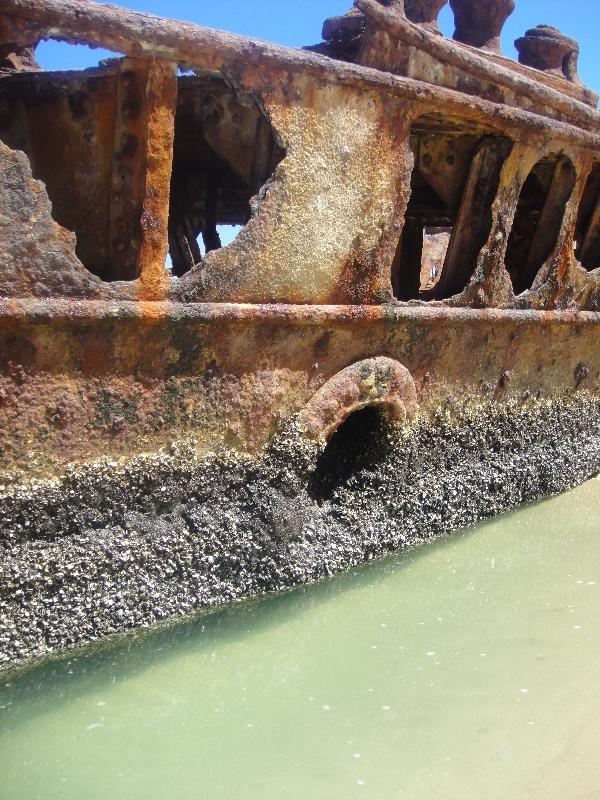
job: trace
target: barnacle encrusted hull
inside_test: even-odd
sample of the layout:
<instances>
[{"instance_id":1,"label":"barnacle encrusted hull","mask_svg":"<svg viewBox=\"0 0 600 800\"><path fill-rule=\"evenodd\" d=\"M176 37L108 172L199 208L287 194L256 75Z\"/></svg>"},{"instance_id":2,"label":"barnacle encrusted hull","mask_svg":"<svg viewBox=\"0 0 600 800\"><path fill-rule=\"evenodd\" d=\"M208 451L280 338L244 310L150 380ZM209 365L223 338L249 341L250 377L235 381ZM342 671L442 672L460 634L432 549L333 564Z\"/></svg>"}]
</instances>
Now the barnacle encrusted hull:
<instances>
[{"instance_id":1,"label":"barnacle encrusted hull","mask_svg":"<svg viewBox=\"0 0 600 800\"><path fill-rule=\"evenodd\" d=\"M532 401L502 405L489 401L462 412L442 407L433 420L418 420L408 427L391 423L371 408L356 413L333 436L327 449L306 440L292 421L258 458L231 453L199 457L192 442L121 464L105 460L71 472L60 481L23 486L4 497L0 570L0 666L8 667L31 657L54 654L65 648L158 623L162 620L314 581L398 549L409 547L530 501L565 490L596 474L600 463L600 399L583 396L562 401Z\"/></svg>"},{"instance_id":2,"label":"barnacle encrusted hull","mask_svg":"<svg viewBox=\"0 0 600 800\"><path fill-rule=\"evenodd\" d=\"M500 55L498 36L514 2L494 0L481 21L477 0L453 0L457 42L441 37L436 23L442 0L360 0L349 14L325 21L323 42L302 52L103 5L69 0L0 0L0 481L4 513L0 525L0 664L7 664L197 609L302 583L573 485L600 471L600 141L597 96L577 78L578 44L547 25L530 30L519 42L519 65ZM79 72L43 72L35 62L35 45L45 37L108 47L120 56ZM229 225L240 231L231 243L221 246Z\"/></svg>"}]
</instances>

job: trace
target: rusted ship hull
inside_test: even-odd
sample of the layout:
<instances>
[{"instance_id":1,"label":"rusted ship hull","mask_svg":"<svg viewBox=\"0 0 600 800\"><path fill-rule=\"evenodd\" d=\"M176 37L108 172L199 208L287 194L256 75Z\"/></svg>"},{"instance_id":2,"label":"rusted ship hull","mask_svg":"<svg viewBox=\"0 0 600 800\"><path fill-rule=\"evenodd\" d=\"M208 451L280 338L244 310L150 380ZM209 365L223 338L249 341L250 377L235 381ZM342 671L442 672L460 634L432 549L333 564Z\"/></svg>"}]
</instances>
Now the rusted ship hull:
<instances>
[{"instance_id":1,"label":"rusted ship hull","mask_svg":"<svg viewBox=\"0 0 600 800\"><path fill-rule=\"evenodd\" d=\"M0 523L0 666L199 609L307 582L574 485L600 472L600 136L594 95L575 81L572 50L562 75L506 64L502 56L445 41L405 15L363 0L359 63L343 63L315 53L288 50L102 6L55 0L42 7L32 0L0 0L0 30L13 64L44 35L106 45L128 57L76 75L24 69L0 79L0 148L3 250L0 256L0 457L4 514ZM426 265L429 235L448 235L441 266ZM218 224L245 224L233 243L219 250ZM429 86L432 70L446 89ZM196 73L177 77L177 64Z\"/></svg>"},{"instance_id":2,"label":"rusted ship hull","mask_svg":"<svg viewBox=\"0 0 600 800\"><path fill-rule=\"evenodd\" d=\"M600 368L596 314L462 310L267 306L257 310L244 306L180 308L143 321L132 307L115 320L86 308L50 309L28 305L18 325L14 308L2 328L13 344L27 342L47 359L34 369L22 359L22 370L11 367L3 385L11 422L3 434L3 449L38 477L21 478L3 490L2 649L4 665L170 617L310 581L577 484L600 471L600 399L594 390ZM415 379L419 409L409 422L387 431L365 418L323 462L324 443L307 438L298 418L324 377L332 376L329 423L356 406L390 400L373 357L382 355L406 365ZM334 378L347 363L361 364L358 393ZM151 371L111 368L113 352L128 352ZM183 345L187 358L173 361L164 357ZM337 464L351 453L349 472L338 475ZM49 466L59 477L47 479Z\"/></svg>"}]
</instances>

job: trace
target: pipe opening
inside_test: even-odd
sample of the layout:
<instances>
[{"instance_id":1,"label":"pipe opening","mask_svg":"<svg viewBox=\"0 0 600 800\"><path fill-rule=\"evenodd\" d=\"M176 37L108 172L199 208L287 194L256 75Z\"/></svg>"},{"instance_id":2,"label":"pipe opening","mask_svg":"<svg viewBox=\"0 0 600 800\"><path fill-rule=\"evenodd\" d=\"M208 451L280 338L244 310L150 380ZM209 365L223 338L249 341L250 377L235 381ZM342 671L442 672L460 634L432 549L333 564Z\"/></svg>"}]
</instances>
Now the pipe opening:
<instances>
[{"instance_id":1,"label":"pipe opening","mask_svg":"<svg viewBox=\"0 0 600 800\"><path fill-rule=\"evenodd\" d=\"M334 499L337 492L352 485L372 481L374 472L389 453L392 445L390 437L391 421L380 407L368 406L349 415L331 436L324 450L318 458L315 470L309 481L308 494L319 503Z\"/></svg>"}]
</instances>

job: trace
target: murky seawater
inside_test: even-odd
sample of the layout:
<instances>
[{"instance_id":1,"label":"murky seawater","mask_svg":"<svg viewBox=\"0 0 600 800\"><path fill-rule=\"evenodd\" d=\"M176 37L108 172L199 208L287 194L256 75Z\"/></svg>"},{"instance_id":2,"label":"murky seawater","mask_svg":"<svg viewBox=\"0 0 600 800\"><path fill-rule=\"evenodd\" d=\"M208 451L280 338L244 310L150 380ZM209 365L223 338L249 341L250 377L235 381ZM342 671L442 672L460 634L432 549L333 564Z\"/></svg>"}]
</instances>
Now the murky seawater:
<instances>
[{"instance_id":1,"label":"murky seawater","mask_svg":"<svg viewBox=\"0 0 600 800\"><path fill-rule=\"evenodd\" d=\"M573 492L423 548L288 595L269 598L66 661L39 667L0 685L0 799L5 800L182 800L361 799L472 800L598 800L600 789L600 481L593 481Z\"/></svg>"}]
</instances>

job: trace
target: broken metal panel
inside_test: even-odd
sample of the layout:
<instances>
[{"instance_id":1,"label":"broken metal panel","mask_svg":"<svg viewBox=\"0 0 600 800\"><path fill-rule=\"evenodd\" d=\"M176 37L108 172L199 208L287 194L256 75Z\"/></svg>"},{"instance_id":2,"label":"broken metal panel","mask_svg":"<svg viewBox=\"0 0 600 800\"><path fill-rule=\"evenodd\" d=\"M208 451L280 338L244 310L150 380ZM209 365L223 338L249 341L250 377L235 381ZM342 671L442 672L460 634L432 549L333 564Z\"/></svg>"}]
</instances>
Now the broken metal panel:
<instances>
[{"instance_id":1,"label":"broken metal panel","mask_svg":"<svg viewBox=\"0 0 600 800\"><path fill-rule=\"evenodd\" d=\"M0 297L29 297L110 298L110 290L83 266L75 254L75 239L72 233L59 225L51 215L51 206L44 185L33 178L28 160L24 153L12 150L0 141Z\"/></svg>"},{"instance_id":2,"label":"broken metal panel","mask_svg":"<svg viewBox=\"0 0 600 800\"><path fill-rule=\"evenodd\" d=\"M182 284L167 284L162 270L156 267L162 289L153 295L196 300L231 300L265 302L378 302L391 296L390 277L400 231L411 163L402 129L403 117L420 117L421 103L386 103L373 91L374 102L381 107L368 147L361 145L359 149L380 148L386 140L389 152L397 154L395 177L388 171L386 185L372 178L368 171L343 174L339 186L352 179L351 189L340 194L345 210L359 186L370 202L388 202L387 224L378 224L378 246L365 246L363 210L358 210L354 217L340 213L331 221L318 215L329 208L311 206L310 197L324 196L313 174L287 168L295 157L287 158L272 183L268 184L255 201L257 216L235 244L225 252L217 251L199 265L199 253L192 253L186 266L198 265ZM330 85L306 88L306 81L288 72L272 74L267 83L264 72L247 71L242 78L248 91L259 92L275 131L265 138L265 116L257 117L263 132L259 135L254 124L242 125L242 132L251 131L251 137L240 136L236 150L235 139L224 127L212 140L211 153L219 152L233 163L232 173L245 187L236 200L235 194L220 209L231 216L220 221L245 221L248 214L248 197L257 181L247 175L264 176L267 170L260 165L275 163L259 151L272 152L274 135L292 151L301 152L305 171L315 154L312 144L304 154L299 130L297 141L280 111L290 107L290 97L279 90L283 75L295 94L294 102L314 113L314 126L319 128L321 116L330 112L327 97L337 94ZM419 164L424 174L454 208L463 191L469 159L483 132L494 131L484 115L470 102L464 102L457 117L456 100L450 113L446 101L439 99L434 104L428 102L428 121L412 123L421 130L433 125L441 138L430 131L427 138L437 149L430 165L425 164L425 148L419 149ZM312 278L294 287L284 283L291 271L297 272L297 255L283 259L285 247L306 247L305 234L314 225L319 229L343 230L352 237L337 259L318 257L319 268L327 271L330 290L311 286ZM291 196L303 198L297 215L307 223L298 234L281 239L279 204L283 207ZM508 132L541 148L543 141L533 123L528 127L513 115L511 124L498 113L494 119L496 133ZM335 176L340 164L340 154L352 147L352 135L342 147L326 156L330 175L328 191L336 191ZM256 270L259 262L264 259L265 236L272 237L274 250L269 256L269 270ZM345 86L336 90L354 99L354 88ZM189 229L185 241L193 244L198 227ZM377 139L379 129L392 131L388 140ZM187 95L190 100L199 83L193 78ZM567 132L556 126L557 142ZM356 120L365 121L359 108ZM238 87L237 96L243 96L243 90ZM193 138L193 124L187 138ZM136 226L135 212L130 225ZM351 108L353 99L343 103ZM449 152L450 143L454 145L454 153ZM440 221L430 220L430 224L439 225ZM185 172L185 155L181 163Z\"/></svg>"},{"instance_id":3,"label":"broken metal panel","mask_svg":"<svg viewBox=\"0 0 600 800\"><path fill-rule=\"evenodd\" d=\"M394 251L407 193L407 179L412 159L408 150L406 107L366 90L357 94L351 87L314 84L310 79L294 77L284 81L274 81L270 90L263 93L263 102L276 132L286 150L286 156L276 169L274 179L258 194L254 215L231 246L207 255L200 270L191 270L173 290L173 297L212 301L346 303L380 301L390 295L389 265ZM291 89L295 101L288 100Z\"/></svg>"},{"instance_id":4,"label":"broken metal panel","mask_svg":"<svg viewBox=\"0 0 600 800\"><path fill-rule=\"evenodd\" d=\"M167 116L173 117L176 89L175 80L176 64L126 59L114 61L109 67L74 74L25 73L0 79L0 138L13 149L23 150L29 157L34 176L43 180L51 200L53 218L64 228L76 235L75 252L86 268L106 281L129 280L139 277L143 258L144 232L141 223L146 204L157 201L162 208L168 206L168 191L156 198L149 176L156 174L160 148L160 130L151 131L152 101L162 106L172 104ZM155 72L166 71L172 76L170 89L163 83L152 89ZM171 152L165 154L170 176ZM155 226L148 228L155 237Z\"/></svg>"},{"instance_id":5,"label":"broken metal panel","mask_svg":"<svg viewBox=\"0 0 600 800\"><path fill-rule=\"evenodd\" d=\"M52 216L60 225L77 235L76 254L89 270L100 277L105 277L110 253L107 238L115 109L116 77L114 69L72 74L65 73L52 74L27 72L0 79L0 139L11 148L27 153L35 177L43 181L52 203Z\"/></svg>"},{"instance_id":6,"label":"broken metal panel","mask_svg":"<svg viewBox=\"0 0 600 800\"><path fill-rule=\"evenodd\" d=\"M217 225L246 225L251 215L251 200L272 175L285 153L277 142L272 127L254 98L240 90L236 92L221 79L212 76L187 76L179 78L170 205L169 232L172 274L179 277L203 260L197 240L201 235L206 253L219 248Z\"/></svg>"}]
</instances>

